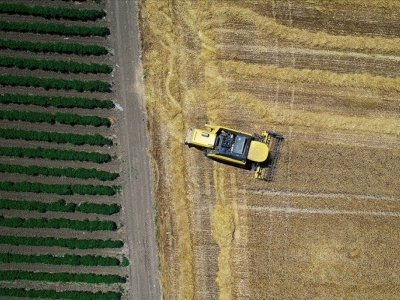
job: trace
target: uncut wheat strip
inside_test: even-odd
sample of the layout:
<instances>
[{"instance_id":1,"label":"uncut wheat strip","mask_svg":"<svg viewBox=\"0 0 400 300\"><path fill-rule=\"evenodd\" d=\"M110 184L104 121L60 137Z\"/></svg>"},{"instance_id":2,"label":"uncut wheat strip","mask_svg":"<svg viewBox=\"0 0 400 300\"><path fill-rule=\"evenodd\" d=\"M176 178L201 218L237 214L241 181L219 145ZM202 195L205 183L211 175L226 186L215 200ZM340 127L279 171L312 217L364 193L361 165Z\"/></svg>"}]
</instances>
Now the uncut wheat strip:
<instances>
[{"instance_id":1,"label":"uncut wheat strip","mask_svg":"<svg viewBox=\"0 0 400 300\"><path fill-rule=\"evenodd\" d=\"M302 45L307 47L311 47L329 49L373 51L380 53L400 53L400 38L395 38L391 39L380 37L360 37L345 35L341 36L333 35L323 32L312 32L302 29L294 28L279 24L273 19L268 17L259 15L250 9L240 7L232 5L222 5L214 8L209 13L211 17L207 27L202 34L208 35L212 34L213 28L218 28L218 25L225 20L225 22L232 20L242 20L246 22L251 22L258 30L274 37Z\"/></svg>"},{"instance_id":2,"label":"uncut wheat strip","mask_svg":"<svg viewBox=\"0 0 400 300\"><path fill-rule=\"evenodd\" d=\"M294 68L288 67L281 68L271 65L259 65L229 60L231 61L223 61L219 63L219 71L227 77L231 74L236 74L245 77L262 78L266 78L274 80L281 80L290 83L308 83L335 87L356 88L385 91L393 91L400 92L400 78L394 78L379 76L375 76L368 73L356 74L340 74L330 71L315 70L303 69L299 70Z\"/></svg>"},{"instance_id":3,"label":"uncut wheat strip","mask_svg":"<svg viewBox=\"0 0 400 300\"><path fill-rule=\"evenodd\" d=\"M384 217L400 217L400 212L375 211L367 210L338 210L326 208L303 208L289 207L287 206L283 207L277 206L243 206L238 208L245 210L249 210L261 212L280 212L290 214L314 214L337 215L364 215Z\"/></svg>"},{"instance_id":4,"label":"uncut wheat strip","mask_svg":"<svg viewBox=\"0 0 400 300\"><path fill-rule=\"evenodd\" d=\"M334 4L342 6L352 6L356 7L356 9L360 7L371 8L381 8L387 10L396 10L400 9L400 3L399 1L387 0L365 0L361 1L355 0L313 0L312 2L318 5L329 4ZM303 3L303 0L299 2Z\"/></svg>"}]
</instances>

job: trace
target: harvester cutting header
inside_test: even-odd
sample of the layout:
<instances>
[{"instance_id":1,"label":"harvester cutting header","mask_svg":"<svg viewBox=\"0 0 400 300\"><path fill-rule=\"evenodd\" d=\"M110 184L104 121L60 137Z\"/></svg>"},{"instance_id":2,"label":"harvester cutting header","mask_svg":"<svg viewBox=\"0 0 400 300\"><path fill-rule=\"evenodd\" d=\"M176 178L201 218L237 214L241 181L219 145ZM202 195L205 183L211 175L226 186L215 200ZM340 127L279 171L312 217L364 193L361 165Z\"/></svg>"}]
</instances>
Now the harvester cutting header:
<instances>
[{"instance_id":1,"label":"harvester cutting header","mask_svg":"<svg viewBox=\"0 0 400 300\"><path fill-rule=\"evenodd\" d=\"M206 129L188 129L186 136L185 143L188 147L194 147L202 150L207 157L230 164L244 168L255 170L255 178L269 181L273 180L274 172L278 158L281 144L283 140L283 136L277 133L268 131L264 131L259 134L251 134L220 126L205 124Z\"/></svg>"}]
</instances>

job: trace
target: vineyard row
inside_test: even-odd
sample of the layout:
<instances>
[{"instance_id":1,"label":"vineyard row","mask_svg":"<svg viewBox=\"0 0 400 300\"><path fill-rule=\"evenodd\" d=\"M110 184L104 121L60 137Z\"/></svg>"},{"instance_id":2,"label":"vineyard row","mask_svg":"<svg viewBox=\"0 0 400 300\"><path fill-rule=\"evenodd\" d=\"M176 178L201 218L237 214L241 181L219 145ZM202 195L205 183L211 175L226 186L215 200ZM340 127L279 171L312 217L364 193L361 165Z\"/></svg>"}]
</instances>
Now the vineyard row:
<instances>
[{"instance_id":1,"label":"vineyard row","mask_svg":"<svg viewBox=\"0 0 400 300\"><path fill-rule=\"evenodd\" d=\"M111 157L109 154L105 154L96 152L89 152L72 150L56 149L50 149L38 147L38 148L9 147L8 147L0 147L0 155L3 156L16 157L37 158L41 158L53 160L79 161L85 161L97 163L105 163L111 161Z\"/></svg>"},{"instance_id":2,"label":"vineyard row","mask_svg":"<svg viewBox=\"0 0 400 300\"><path fill-rule=\"evenodd\" d=\"M100 292L78 291L67 291L45 290L26 289L20 288L21 289L13 288L0 288L0 296L16 297L25 298L30 297L28 298L61 299L68 299L91 300L117 300L121 299L122 295L120 292Z\"/></svg>"},{"instance_id":3,"label":"vineyard row","mask_svg":"<svg viewBox=\"0 0 400 300\"><path fill-rule=\"evenodd\" d=\"M37 17L41 17L49 19L53 18L56 19L65 19L75 21L94 21L102 18L106 16L106 12L104 10L90 9L81 9L60 7L38 6L30 6L22 4L16 3L0 3L0 13L12 14L23 15L29 15Z\"/></svg>"},{"instance_id":4,"label":"vineyard row","mask_svg":"<svg viewBox=\"0 0 400 300\"><path fill-rule=\"evenodd\" d=\"M72 220L64 218L53 219L41 218L31 218L25 219L17 217L13 217L7 218L0 216L0 226L8 227L13 228L53 228L57 229L64 228L73 230L90 231L117 231L117 226L114 221L106 220L87 220L89 219L81 220Z\"/></svg>"},{"instance_id":5,"label":"vineyard row","mask_svg":"<svg viewBox=\"0 0 400 300\"><path fill-rule=\"evenodd\" d=\"M95 284L104 283L110 284L113 283L125 283L127 278L117 275L113 275L109 274L105 275L89 273L55 273L37 272L14 270L0 270L0 280L6 281L23 280L43 281L54 282L74 282L97 283Z\"/></svg>"},{"instance_id":6,"label":"vineyard row","mask_svg":"<svg viewBox=\"0 0 400 300\"><path fill-rule=\"evenodd\" d=\"M4 244L18 246L22 245L25 246L57 247L72 249L93 249L116 248L122 248L124 244L121 240L116 240L86 239L66 238L44 237L13 236L0 235L0 244Z\"/></svg>"},{"instance_id":7,"label":"vineyard row","mask_svg":"<svg viewBox=\"0 0 400 300\"><path fill-rule=\"evenodd\" d=\"M52 124L57 123L69 125L73 126L75 125L92 126L97 127L102 126L111 127L111 121L107 118L100 117L96 116L84 116L76 114L68 113L63 113L57 112L53 114L45 112L21 111L17 110L0 110L0 119L3 119L13 121L23 121L30 122L47 123Z\"/></svg>"},{"instance_id":8,"label":"vineyard row","mask_svg":"<svg viewBox=\"0 0 400 300\"><path fill-rule=\"evenodd\" d=\"M17 139L29 141L41 141L59 143L69 143L73 145L82 145L86 144L91 145L103 146L107 145L110 146L113 144L111 139L104 137L97 133L93 135L87 134L60 133L58 132L37 131L29 130L24 130L8 128L6 129L0 127L0 137L6 139Z\"/></svg>"},{"instance_id":9,"label":"vineyard row","mask_svg":"<svg viewBox=\"0 0 400 300\"><path fill-rule=\"evenodd\" d=\"M47 184L43 183L22 181L20 182L0 181L0 190L5 191L25 192L40 193L52 193L60 195L70 195L74 194L85 195L103 195L112 196L122 188L119 186L90 185L72 184Z\"/></svg>"},{"instance_id":10,"label":"vineyard row","mask_svg":"<svg viewBox=\"0 0 400 300\"><path fill-rule=\"evenodd\" d=\"M76 43L58 42L36 42L28 41L8 40L0 39L0 49L7 49L19 51L28 51L36 53L38 52L49 53L71 54L84 55L93 55L97 56L104 55L108 54L108 50L102 46L91 44L93 45L84 45Z\"/></svg>"},{"instance_id":11,"label":"vineyard row","mask_svg":"<svg viewBox=\"0 0 400 300\"><path fill-rule=\"evenodd\" d=\"M92 213L106 215L111 215L120 212L120 206L115 203L109 204L101 203L83 202L78 204L71 202L67 202L63 199L59 199L55 201L51 202L45 202L30 200L22 200L0 199L0 209L11 209L24 210L37 211L43 213L48 211L67 212L73 212Z\"/></svg>"},{"instance_id":12,"label":"vineyard row","mask_svg":"<svg viewBox=\"0 0 400 300\"><path fill-rule=\"evenodd\" d=\"M93 178L98 179L102 181L111 181L116 179L120 175L117 173L113 173L105 171L98 170L93 168L91 169L79 168L73 168L69 167L65 168L61 168L38 166L33 166L35 165L28 166L9 164L0 164L0 173L13 173L24 174L32 176L39 176L37 175L50 176L60 177L62 176L74 178L85 179Z\"/></svg>"},{"instance_id":13,"label":"vineyard row","mask_svg":"<svg viewBox=\"0 0 400 300\"><path fill-rule=\"evenodd\" d=\"M121 267L129 265L129 262L126 257L123 257L122 261L117 258L113 257L107 257L91 255L83 255L83 256L72 254L66 254L62 256L46 255L30 255L24 254L4 253L0 253L0 263L38 263L54 265L62 265L85 266L121 266Z\"/></svg>"},{"instance_id":14,"label":"vineyard row","mask_svg":"<svg viewBox=\"0 0 400 300\"><path fill-rule=\"evenodd\" d=\"M85 81L79 80L70 80L54 78L42 78L30 76L3 75L0 75L0 85L7 86L39 87L43 88L47 90L51 89L62 90L75 90L79 92L87 91L94 92L111 92L111 88L109 83L104 81L96 80Z\"/></svg>"},{"instance_id":15,"label":"vineyard row","mask_svg":"<svg viewBox=\"0 0 400 300\"><path fill-rule=\"evenodd\" d=\"M45 107L51 106L59 108L82 108L93 109L95 108L110 109L114 107L114 103L110 100L101 100L93 98L70 97L56 96L43 96L39 95L17 94L12 94L6 93L0 95L0 103L6 104L33 105Z\"/></svg>"},{"instance_id":16,"label":"vineyard row","mask_svg":"<svg viewBox=\"0 0 400 300\"><path fill-rule=\"evenodd\" d=\"M14 67L20 69L38 70L51 71L65 73L72 73L77 74L82 73L84 74L91 73L95 74L100 73L107 74L112 73L113 67L105 64L101 64L93 63L90 64L74 62L75 61L54 60L23 58L10 57L0 56L0 67L5 67L10 68Z\"/></svg>"},{"instance_id":17,"label":"vineyard row","mask_svg":"<svg viewBox=\"0 0 400 300\"><path fill-rule=\"evenodd\" d=\"M98 36L105 37L109 35L110 31L107 27L87 26L68 25L52 23L48 23L36 22L32 23L26 22L17 22L1 21L0 19L0 31L13 32L27 33L48 34L54 35L75 36L87 37L94 36Z\"/></svg>"}]
</instances>

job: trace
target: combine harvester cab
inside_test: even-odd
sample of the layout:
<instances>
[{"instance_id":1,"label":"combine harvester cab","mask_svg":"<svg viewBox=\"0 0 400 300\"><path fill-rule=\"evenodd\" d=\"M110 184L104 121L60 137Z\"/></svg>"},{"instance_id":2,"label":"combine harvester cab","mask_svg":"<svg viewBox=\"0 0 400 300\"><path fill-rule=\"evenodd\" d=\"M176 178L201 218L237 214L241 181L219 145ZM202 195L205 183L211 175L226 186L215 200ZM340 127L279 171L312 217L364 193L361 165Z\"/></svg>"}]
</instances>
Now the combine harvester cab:
<instances>
[{"instance_id":1,"label":"combine harvester cab","mask_svg":"<svg viewBox=\"0 0 400 300\"><path fill-rule=\"evenodd\" d=\"M206 129L188 129L185 140L185 144L189 147L194 147L203 151L206 156L215 160L236 166L255 170L255 178L269 181L273 180L274 172L279 156L281 144L283 140L283 136L277 133L265 131L260 134L251 134L220 126L216 126L205 124Z\"/></svg>"}]
</instances>

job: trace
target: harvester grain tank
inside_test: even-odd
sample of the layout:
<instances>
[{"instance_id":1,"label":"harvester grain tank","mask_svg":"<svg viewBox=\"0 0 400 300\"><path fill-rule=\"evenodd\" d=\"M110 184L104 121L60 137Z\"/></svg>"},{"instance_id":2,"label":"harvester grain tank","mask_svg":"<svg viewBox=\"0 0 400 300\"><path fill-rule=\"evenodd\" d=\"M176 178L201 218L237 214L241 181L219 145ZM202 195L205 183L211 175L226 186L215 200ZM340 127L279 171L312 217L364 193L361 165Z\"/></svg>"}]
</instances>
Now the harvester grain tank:
<instances>
[{"instance_id":1,"label":"harvester grain tank","mask_svg":"<svg viewBox=\"0 0 400 300\"><path fill-rule=\"evenodd\" d=\"M255 172L254 178L270 181L273 180L274 174L280 151L280 146L284 139L282 135L271 131L264 131L259 134L251 134L221 126L205 124L206 129L188 129L185 140L185 146L198 148L203 151L206 156L212 159L244 168L253 169Z\"/></svg>"}]
</instances>

